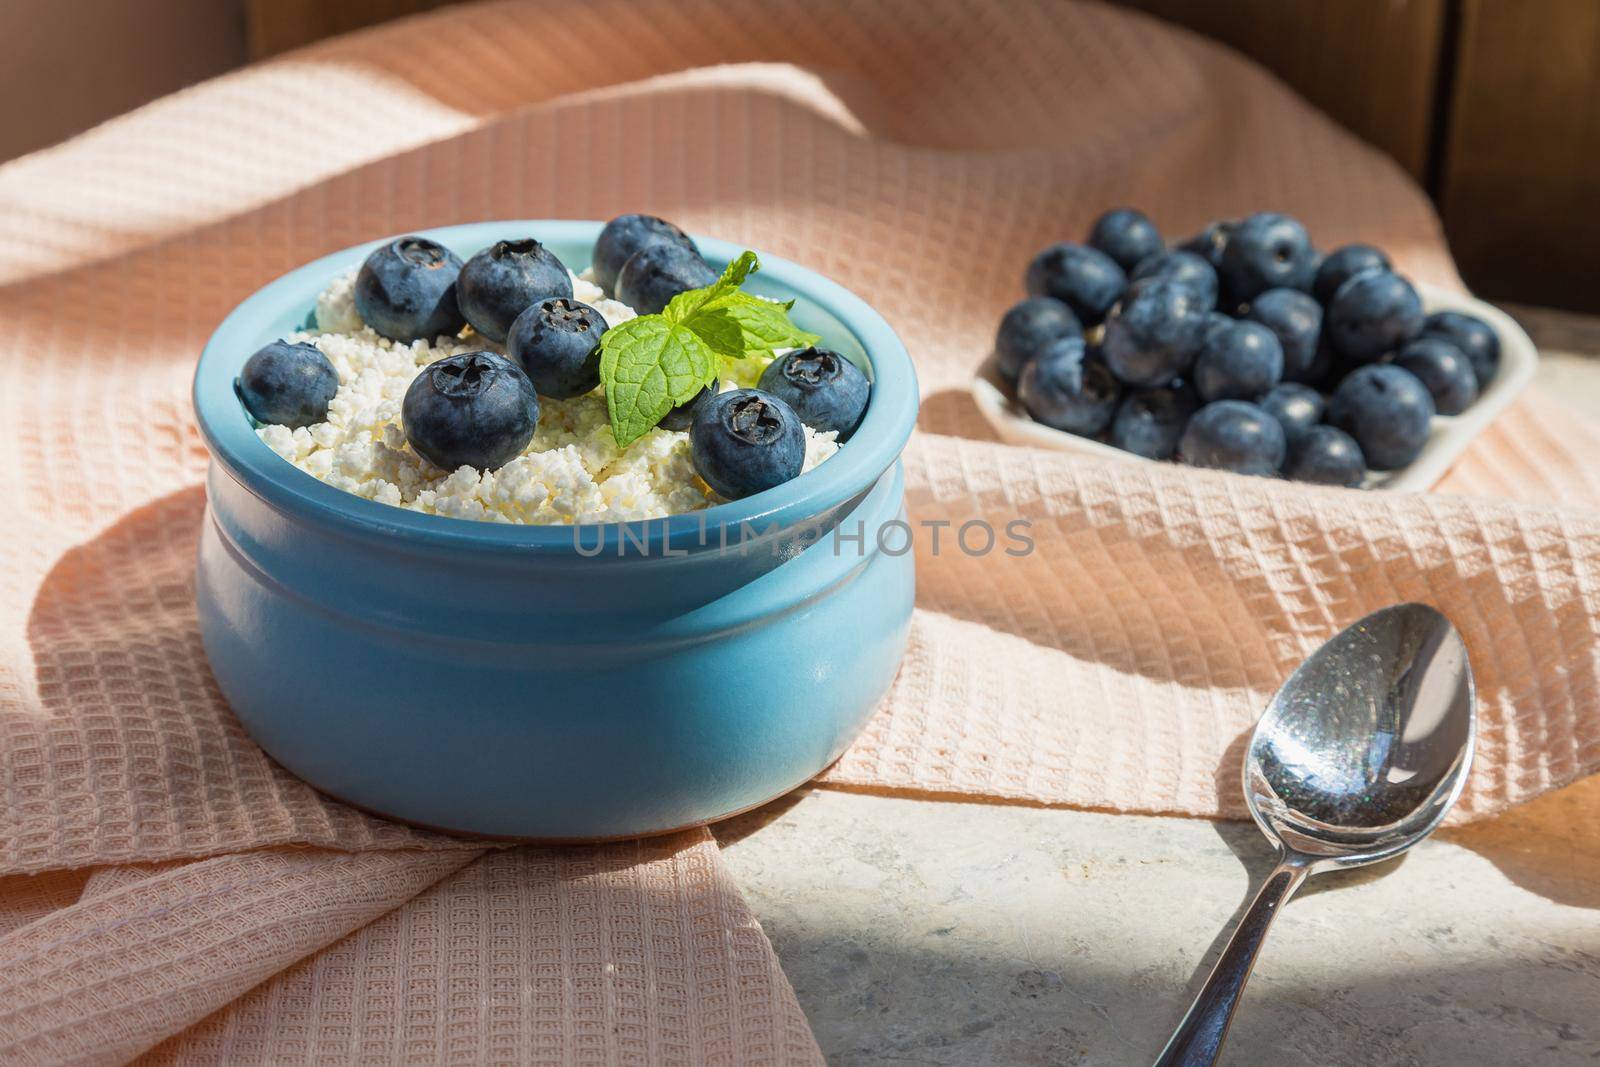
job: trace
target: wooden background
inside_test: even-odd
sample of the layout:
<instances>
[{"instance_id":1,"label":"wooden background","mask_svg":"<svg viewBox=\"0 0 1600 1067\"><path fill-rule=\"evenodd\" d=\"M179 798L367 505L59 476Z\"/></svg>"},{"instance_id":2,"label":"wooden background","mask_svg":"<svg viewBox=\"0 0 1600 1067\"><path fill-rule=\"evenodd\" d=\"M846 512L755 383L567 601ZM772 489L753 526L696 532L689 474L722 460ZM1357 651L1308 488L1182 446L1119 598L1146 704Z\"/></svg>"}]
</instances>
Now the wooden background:
<instances>
[{"instance_id":1,"label":"wooden background","mask_svg":"<svg viewBox=\"0 0 1600 1067\"><path fill-rule=\"evenodd\" d=\"M1221 40L1264 64L1319 107L1397 159L1435 197L1463 274L1477 292L1492 298L1600 313L1600 0L1120 0L1131 6ZM246 31L251 57L258 58L384 20L441 6L453 0L246 0Z\"/></svg>"}]
</instances>

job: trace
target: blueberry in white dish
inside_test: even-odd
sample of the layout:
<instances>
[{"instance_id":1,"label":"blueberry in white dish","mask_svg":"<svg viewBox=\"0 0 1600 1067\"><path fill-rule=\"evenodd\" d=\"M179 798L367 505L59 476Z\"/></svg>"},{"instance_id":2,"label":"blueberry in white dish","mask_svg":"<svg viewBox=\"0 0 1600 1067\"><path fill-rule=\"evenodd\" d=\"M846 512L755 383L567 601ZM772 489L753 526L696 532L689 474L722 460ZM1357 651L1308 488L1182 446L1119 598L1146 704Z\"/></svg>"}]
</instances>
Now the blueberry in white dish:
<instances>
[{"instance_id":1,"label":"blueberry in white dish","mask_svg":"<svg viewBox=\"0 0 1600 1067\"><path fill-rule=\"evenodd\" d=\"M1361 486L1366 476L1365 458L1357 442L1348 434L1334 427L1323 425L1313 427L1305 434L1290 444L1288 458L1284 468L1285 475L1292 480L1316 484L1357 488Z\"/></svg>"},{"instance_id":2,"label":"blueberry in white dish","mask_svg":"<svg viewBox=\"0 0 1600 1067\"><path fill-rule=\"evenodd\" d=\"M1277 338L1283 351L1284 379L1291 381L1314 381L1319 375L1318 348L1322 332L1323 310L1313 297L1297 289L1287 288L1274 288L1261 293L1249 304L1248 318L1268 328Z\"/></svg>"},{"instance_id":3,"label":"blueberry in white dish","mask_svg":"<svg viewBox=\"0 0 1600 1067\"><path fill-rule=\"evenodd\" d=\"M859 368L837 352L811 347L789 352L770 363L759 377L758 388L784 401L799 417L804 424L823 432L834 431L839 442L847 441L859 425L865 413L870 395L870 382Z\"/></svg>"},{"instance_id":4,"label":"blueberry in white dish","mask_svg":"<svg viewBox=\"0 0 1600 1067\"><path fill-rule=\"evenodd\" d=\"M1192 388L1180 385L1130 391L1118 408L1111 426L1111 443L1117 448L1153 460L1170 460L1175 456L1181 436L1189 420L1201 404Z\"/></svg>"},{"instance_id":5,"label":"blueberry in white dish","mask_svg":"<svg viewBox=\"0 0 1600 1067\"><path fill-rule=\"evenodd\" d=\"M527 308L514 320L506 340L507 354L522 367L540 395L558 399L569 399L589 392L599 386L600 340L608 328L606 320L595 308L571 298L556 297L543 300Z\"/></svg>"},{"instance_id":6,"label":"blueberry in white dish","mask_svg":"<svg viewBox=\"0 0 1600 1067\"><path fill-rule=\"evenodd\" d=\"M463 264L457 256L438 243L419 236L405 236L372 251L360 268L354 286L354 303L361 320L383 337L406 343L456 335L465 323L457 302L457 283Z\"/></svg>"},{"instance_id":7,"label":"blueberry in white dish","mask_svg":"<svg viewBox=\"0 0 1600 1067\"><path fill-rule=\"evenodd\" d=\"M257 351L244 364L237 382L240 397L249 414L258 422L296 428L326 421L328 408L339 387L339 377L333 365L317 347L306 342L292 343L279 339Z\"/></svg>"},{"instance_id":8,"label":"blueberry in white dish","mask_svg":"<svg viewBox=\"0 0 1600 1067\"><path fill-rule=\"evenodd\" d=\"M1018 382L1018 398L1036 421L1056 429L1082 436L1094 437L1106 429L1116 412L1121 391L1118 381L1102 360L1093 358L1082 338L1065 337L1050 343L1041 354L1025 366Z\"/></svg>"},{"instance_id":9,"label":"blueberry in white dish","mask_svg":"<svg viewBox=\"0 0 1600 1067\"><path fill-rule=\"evenodd\" d=\"M1279 384L1283 375L1284 353L1277 336L1265 326L1251 321L1230 321L1207 330L1194 363L1192 379L1200 397L1207 402L1226 399L1253 400Z\"/></svg>"},{"instance_id":10,"label":"blueberry in white dish","mask_svg":"<svg viewBox=\"0 0 1600 1067\"><path fill-rule=\"evenodd\" d=\"M608 222L599 235L593 249L592 266L596 283L608 294L615 294L618 277L623 266L634 253L650 244L674 244L699 257L699 250L693 240L676 225L653 215L632 213L619 216Z\"/></svg>"},{"instance_id":11,"label":"blueberry in white dish","mask_svg":"<svg viewBox=\"0 0 1600 1067\"><path fill-rule=\"evenodd\" d=\"M1442 337L1424 334L1408 343L1396 354L1393 363L1417 376L1432 396L1438 414L1448 416L1459 415L1477 400L1479 391L1476 375L1466 356L1459 347Z\"/></svg>"},{"instance_id":12,"label":"blueberry in white dish","mask_svg":"<svg viewBox=\"0 0 1600 1067\"><path fill-rule=\"evenodd\" d=\"M1202 295L1191 286L1159 277L1137 282L1106 322L1102 348L1107 365L1120 381L1135 386L1161 386L1186 374L1201 344L1209 312Z\"/></svg>"},{"instance_id":13,"label":"blueberry in white dish","mask_svg":"<svg viewBox=\"0 0 1600 1067\"><path fill-rule=\"evenodd\" d=\"M1082 337L1083 329L1077 317L1070 307L1061 301L1049 296L1031 296L1010 307L1002 317L995 339L996 369L1002 378L1014 384L1026 362L1038 355L1046 344L1063 337Z\"/></svg>"},{"instance_id":14,"label":"blueberry in white dish","mask_svg":"<svg viewBox=\"0 0 1600 1067\"><path fill-rule=\"evenodd\" d=\"M1163 252L1164 244L1160 234L1153 222L1142 212L1129 208L1119 208L1104 213L1094 222L1087 245L1109 255L1126 273L1151 256Z\"/></svg>"},{"instance_id":15,"label":"blueberry in white dish","mask_svg":"<svg viewBox=\"0 0 1600 1067\"><path fill-rule=\"evenodd\" d=\"M1228 235L1218 272L1225 298L1232 304L1246 304L1266 290L1276 288L1310 287L1315 256L1309 235L1303 225L1293 218L1279 213L1263 212L1249 216Z\"/></svg>"},{"instance_id":16,"label":"blueberry in white dish","mask_svg":"<svg viewBox=\"0 0 1600 1067\"><path fill-rule=\"evenodd\" d=\"M1068 304L1085 327L1099 324L1122 295L1127 285L1126 273L1113 259L1097 249L1070 243L1059 243L1043 250L1030 262L1025 275L1026 289L1030 295L1052 297Z\"/></svg>"},{"instance_id":17,"label":"blueberry in white dish","mask_svg":"<svg viewBox=\"0 0 1600 1067\"><path fill-rule=\"evenodd\" d=\"M615 288L616 299L632 308L639 314L659 314L676 295L686 291L712 285L720 275L703 260L696 251L677 244L659 242L646 245L627 259L619 272Z\"/></svg>"},{"instance_id":18,"label":"blueberry in white dish","mask_svg":"<svg viewBox=\"0 0 1600 1067\"><path fill-rule=\"evenodd\" d=\"M408 387L402 405L402 428L408 442L418 454L444 471L468 466L481 470L496 470L517 456L532 441L541 409L533 383L519 366L503 356L484 351L462 353L441 359L421 369Z\"/></svg>"},{"instance_id":19,"label":"blueberry in white dish","mask_svg":"<svg viewBox=\"0 0 1600 1067\"><path fill-rule=\"evenodd\" d=\"M1219 295L1219 283L1215 269L1203 258L1191 252L1180 250L1164 252L1148 258L1137 265L1129 280L1134 283L1151 278L1159 278L1189 285L1196 289L1204 306L1208 309L1215 308Z\"/></svg>"},{"instance_id":20,"label":"blueberry in white dish","mask_svg":"<svg viewBox=\"0 0 1600 1067\"><path fill-rule=\"evenodd\" d=\"M1486 387L1495 375L1500 359L1500 340L1495 330L1480 318L1463 312L1448 310L1431 313L1425 318L1422 331L1424 335L1438 336L1456 345L1465 355L1473 369L1480 388Z\"/></svg>"},{"instance_id":21,"label":"blueberry in white dish","mask_svg":"<svg viewBox=\"0 0 1600 1067\"><path fill-rule=\"evenodd\" d=\"M528 307L549 297L571 298L573 294L570 275L561 260L539 241L531 238L499 241L475 254L462 268L457 289L457 300L463 315L478 333L495 342L504 342L515 319Z\"/></svg>"},{"instance_id":22,"label":"blueberry in white dish","mask_svg":"<svg viewBox=\"0 0 1600 1067\"><path fill-rule=\"evenodd\" d=\"M1347 432L1357 441L1370 469L1384 471L1397 469L1411 463L1422 450L1427 440L1435 410L1431 394L1416 376L1403 368L1388 364L1370 364L1356 369L1340 383L1329 402L1328 423Z\"/></svg>"},{"instance_id":23,"label":"blueberry in white dish","mask_svg":"<svg viewBox=\"0 0 1600 1067\"><path fill-rule=\"evenodd\" d=\"M696 413L690 432L692 461L699 476L718 494L730 500L741 499L785 483L801 473L805 455L805 436L799 416L783 400L759 390L735 390L718 394Z\"/></svg>"},{"instance_id":24,"label":"blueberry in white dish","mask_svg":"<svg viewBox=\"0 0 1600 1067\"><path fill-rule=\"evenodd\" d=\"M1286 457L1286 443L1282 428L1276 419L1254 404L1236 400L1221 400L1202 407L1189 422L1180 440L1179 459L1189 465L1259 476L1272 476L1277 474Z\"/></svg>"},{"instance_id":25,"label":"blueberry in white dish","mask_svg":"<svg viewBox=\"0 0 1600 1067\"><path fill-rule=\"evenodd\" d=\"M1336 353L1356 362L1370 362L1389 354L1421 332L1424 322L1423 303L1411 283L1392 271L1366 271L1350 278L1337 290L1324 315L1327 335Z\"/></svg>"},{"instance_id":26,"label":"blueberry in white dish","mask_svg":"<svg viewBox=\"0 0 1600 1067\"><path fill-rule=\"evenodd\" d=\"M1371 245L1357 243L1340 247L1325 257L1316 272L1311 294L1324 306L1329 303L1339 288L1350 278L1370 270L1392 270L1392 265L1387 255Z\"/></svg>"},{"instance_id":27,"label":"blueberry in white dish","mask_svg":"<svg viewBox=\"0 0 1600 1067\"><path fill-rule=\"evenodd\" d=\"M695 396L670 410L657 425L664 429L677 432L689 430L700 411L704 409L720 391L720 381L713 381L698 392Z\"/></svg>"},{"instance_id":28,"label":"blueberry in white dish","mask_svg":"<svg viewBox=\"0 0 1600 1067\"><path fill-rule=\"evenodd\" d=\"M1323 420L1326 409L1326 399L1315 389L1302 383L1283 383L1269 391L1256 402L1259 407L1276 418L1282 427L1287 441L1291 445Z\"/></svg>"}]
</instances>

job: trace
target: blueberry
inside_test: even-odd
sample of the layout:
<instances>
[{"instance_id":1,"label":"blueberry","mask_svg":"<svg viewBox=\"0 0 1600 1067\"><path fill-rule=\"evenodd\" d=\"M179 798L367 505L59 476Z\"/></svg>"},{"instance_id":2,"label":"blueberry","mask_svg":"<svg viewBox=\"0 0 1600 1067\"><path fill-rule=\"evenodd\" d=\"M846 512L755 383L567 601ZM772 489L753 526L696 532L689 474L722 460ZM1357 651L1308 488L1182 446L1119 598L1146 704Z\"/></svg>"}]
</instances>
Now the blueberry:
<instances>
[{"instance_id":1,"label":"blueberry","mask_svg":"<svg viewBox=\"0 0 1600 1067\"><path fill-rule=\"evenodd\" d=\"M478 252L462 268L456 297L462 314L478 333L495 342L504 342L514 321L525 309L546 298L572 298L571 278L565 266L550 250L536 240L530 238L498 242Z\"/></svg>"},{"instance_id":2,"label":"blueberry","mask_svg":"<svg viewBox=\"0 0 1600 1067\"><path fill-rule=\"evenodd\" d=\"M1161 278L1192 286L1200 296L1202 304L1208 309L1216 306L1219 294L1219 285L1216 271L1206 260L1192 252L1177 250L1157 254L1139 263L1134 270L1130 280L1136 282L1151 278Z\"/></svg>"},{"instance_id":3,"label":"blueberry","mask_svg":"<svg viewBox=\"0 0 1600 1067\"><path fill-rule=\"evenodd\" d=\"M506 340L507 354L522 367L540 395L558 399L568 399L588 393L599 385L600 341L609 325L595 308L571 298L549 298L529 307L514 320Z\"/></svg>"},{"instance_id":4,"label":"blueberry","mask_svg":"<svg viewBox=\"0 0 1600 1067\"><path fill-rule=\"evenodd\" d=\"M758 388L779 398L791 407L803 423L820 432L835 431L839 442L847 441L859 425L867 409L871 385L863 372L839 353L814 347L792 351L774 360L759 377Z\"/></svg>"},{"instance_id":5,"label":"blueberry","mask_svg":"<svg viewBox=\"0 0 1600 1067\"><path fill-rule=\"evenodd\" d=\"M1311 296L1294 288L1274 288L1261 293L1251 302L1247 317L1266 327L1275 334L1283 349L1284 379L1292 381L1313 381L1319 368L1317 356L1323 321L1323 310Z\"/></svg>"},{"instance_id":6,"label":"blueberry","mask_svg":"<svg viewBox=\"0 0 1600 1067\"><path fill-rule=\"evenodd\" d=\"M1069 306L1051 297L1036 296L1026 298L1013 306L1002 317L995 341L996 369L1004 379L1014 384L1024 364L1039 353L1047 342L1066 336L1082 336L1082 326Z\"/></svg>"},{"instance_id":7,"label":"blueberry","mask_svg":"<svg viewBox=\"0 0 1600 1067\"><path fill-rule=\"evenodd\" d=\"M1458 415L1477 400L1479 391L1476 377L1466 356L1459 347L1442 337L1424 335L1408 343L1395 357L1394 364L1411 372L1426 386L1434 401L1436 413L1447 416Z\"/></svg>"},{"instance_id":8,"label":"blueberry","mask_svg":"<svg viewBox=\"0 0 1600 1067\"><path fill-rule=\"evenodd\" d=\"M602 230L595 243L592 256L592 265L596 282L607 293L614 293L621 268L631 256L645 246L659 243L676 245L698 256L699 250L691 238L675 225L656 216L641 214L626 214L610 220Z\"/></svg>"},{"instance_id":9,"label":"blueberry","mask_svg":"<svg viewBox=\"0 0 1600 1067\"><path fill-rule=\"evenodd\" d=\"M680 432L689 430L698 414L720 392L720 382L714 380L689 400L671 410L663 417L658 425L663 429Z\"/></svg>"},{"instance_id":10,"label":"blueberry","mask_svg":"<svg viewBox=\"0 0 1600 1067\"><path fill-rule=\"evenodd\" d=\"M1198 234L1179 244L1176 249L1196 254L1207 261L1214 269L1220 269L1224 252L1232 234L1240 224L1237 220L1224 220L1212 223Z\"/></svg>"},{"instance_id":11,"label":"blueberry","mask_svg":"<svg viewBox=\"0 0 1600 1067\"><path fill-rule=\"evenodd\" d=\"M1154 460L1169 460L1175 455L1179 441L1187 423L1199 406L1199 399L1191 388L1179 386L1167 386L1130 392L1118 408L1111 429L1111 443L1120 449Z\"/></svg>"},{"instance_id":12,"label":"blueberry","mask_svg":"<svg viewBox=\"0 0 1600 1067\"><path fill-rule=\"evenodd\" d=\"M1318 484L1359 488L1367 474L1365 460L1359 445L1348 433L1331 426L1315 426L1291 445L1284 473L1292 480Z\"/></svg>"},{"instance_id":13,"label":"blueberry","mask_svg":"<svg viewBox=\"0 0 1600 1067\"><path fill-rule=\"evenodd\" d=\"M1298 221L1282 214L1263 212L1249 216L1229 235L1222 255L1219 275L1226 298L1230 303L1240 304L1249 302L1268 289L1309 285L1314 253L1307 230Z\"/></svg>"},{"instance_id":14,"label":"blueberry","mask_svg":"<svg viewBox=\"0 0 1600 1067\"><path fill-rule=\"evenodd\" d=\"M1377 470L1392 470L1409 464L1420 453L1426 442L1435 408L1429 391L1416 376L1403 368L1386 364L1373 364L1356 369L1340 383L1329 404L1328 422L1350 434L1358 442L1370 468Z\"/></svg>"},{"instance_id":15,"label":"blueberry","mask_svg":"<svg viewBox=\"0 0 1600 1067\"><path fill-rule=\"evenodd\" d=\"M1239 321L1207 330L1194 364L1193 380L1200 397L1208 402L1225 399L1254 400L1278 384L1281 379L1284 365L1284 353L1277 337L1269 328L1254 322Z\"/></svg>"},{"instance_id":16,"label":"blueberry","mask_svg":"<svg viewBox=\"0 0 1600 1067\"><path fill-rule=\"evenodd\" d=\"M719 274L694 251L676 244L659 242L647 245L629 257L619 272L615 288L616 298L640 314L659 314L675 296L689 290L706 287L717 281Z\"/></svg>"},{"instance_id":17,"label":"blueberry","mask_svg":"<svg viewBox=\"0 0 1600 1067\"><path fill-rule=\"evenodd\" d=\"M784 483L802 473L805 454L805 434L799 417L783 400L759 390L736 390L718 394L697 413L690 430L691 458L700 477L719 495L729 499L740 499Z\"/></svg>"},{"instance_id":18,"label":"blueberry","mask_svg":"<svg viewBox=\"0 0 1600 1067\"><path fill-rule=\"evenodd\" d=\"M533 437L541 409L533 383L517 364L490 351L459 353L425 366L412 381L402 403L402 429L415 452L447 472L468 465L481 471L497 469L520 454Z\"/></svg>"},{"instance_id":19,"label":"blueberry","mask_svg":"<svg viewBox=\"0 0 1600 1067\"><path fill-rule=\"evenodd\" d=\"M1094 224L1087 245L1109 255L1126 273L1142 261L1163 251L1164 246L1161 236L1152 221L1141 212L1133 209L1123 208L1109 211L1099 217Z\"/></svg>"},{"instance_id":20,"label":"blueberry","mask_svg":"<svg viewBox=\"0 0 1600 1067\"><path fill-rule=\"evenodd\" d=\"M1500 340L1494 329L1484 321L1467 313L1446 310L1433 313L1424 320L1423 331L1425 335L1438 336L1455 344L1465 355L1473 369L1480 389L1488 385L1495 375L1500 359Z\"/></svg>"},{"instance_id":21,"label":"blueberry","mask_svg":"<svg viewBox=\"0 0 1600 1067\"><path fill-rule=\"evenodd\" d=\"M1320 423L1326 410L1326 402L1321 393L1307 385L1298 383L1284 383L1271 390L1257 401L1258 406L1276 418L1284 430L1286 439L1291 446L1311 429Z\"/></svg>"},{"instance_id":22,"label":"blueberry","mask_svg":"<svg viewBox=\"0 0 1600 1067\"><path fill-rule=\"evenodd\" d=\"M1018 397L1035 420L1052 427L1082 436L1095 436L1107 428L1116 412L1120 390L1119 384L1103 362L1091 357L1082 338L1065 337L1050 343L1039 356L1024 366L1018 385Z\"/></svg>"},{"instance_id":23,"label":"blueberry","mask_svg":"<svg viewBox=\"0 0 1600 1067\"><path fill-rule=\"evenodd\" d=\"M457 281L463 265L459 258L440 244L419 236L405 236L371 252L359 270L354 288L354 304L363 322L384 337L407 343L457 334L465 323L457 304Z\"/></svg>"},{"instance_id":24,"label":"blueberry","mask_svg":"<svg viewBox=\"0 0 1600 1067\"><path fill-rule=\"evenodd\" d=\"M1409 281L1390 271L1369 271L1350 278L1336 292L1326 311L1326 329L1336 353L1356 362L1369 362L1389 353L1418 334L1422 329L1424 318L1421 300Z\"/></svg>"},{"instance_id":25,"label":"blueberry","mask_svg":"<svg viewBox=\"0 0 1600 1067\"><path fill-rule=\"evenodd\" d=\"M1358 274L1374 269L1387 271L1392 269L1392 264L1385 253L1373 246L1365 244L1351 244L1340 247L1326 257L1317 270L1311 292L1320 303L1327 305L1344 282Z\"/></svg>"},{"instance_id":26,"label":"blueberry","mask_svg":"<svg viewBox=\"0 0 1600 1067\"><path fill-rule=\"evenodd\" d=\"M1285 458L1286 444L1282 428L1275 418L1254 404L1236 400L1221 400L1203 406L1190 421L1180 441L1178 458L1189 465L1233 471L1237 473L1269 476L1277 473Z\"/></svg>"},{"instance_id":27,"label":"blueberry","mask_svg":"<svg viewBox=\"0 0 1600 1067\"><path fill-rule=\"evenodd\" d=\"M1155 386L1167 384L1187 372L1203 340L1209 309L1193 287L1158 277L1138 282L1106 323L1102 347L1108 366L1121 381L1130 385Z\"/></svg>"},{"instance_id":28,"label":"blueberry","mask_svg":"<svg viewBox=\"0 0 1600 1067\"><path fill-rule=\"evenodd\" d=\"M1025 278L1027 291L1032 295L1051 296L1068 304L1085 326L1099 324L1122 295L1127 283L1125 272L1113 259L1097 249L1069 243L1059 243L1042 251L1029 263Z\"/></svg>"},{"instance_id":29,"label":"blueberry","mask_svg":"<svg viewBox=\"0 0 1600 1067\"><path fill-rule=\"evenodd\" d=\"M317 347L304 341L294 344L279 339L263 347L245 362L238 380L239 395L248 412L257 422L297 428L326 421L328 407L340 384L336 369Z\"/></svg>"}]
</instances>

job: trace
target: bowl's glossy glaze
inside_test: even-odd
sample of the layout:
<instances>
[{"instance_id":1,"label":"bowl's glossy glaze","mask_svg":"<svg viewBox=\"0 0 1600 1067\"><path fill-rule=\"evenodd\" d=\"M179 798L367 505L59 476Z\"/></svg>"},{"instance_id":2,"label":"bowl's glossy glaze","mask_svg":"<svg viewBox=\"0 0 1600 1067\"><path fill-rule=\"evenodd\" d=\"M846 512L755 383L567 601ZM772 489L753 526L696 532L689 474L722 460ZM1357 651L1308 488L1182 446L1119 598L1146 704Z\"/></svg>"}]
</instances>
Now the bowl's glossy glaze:
<instances>
[{"instance_id":1,"label":"bowl's glossy glaze","mask_svg":"<svg viewBox=\"0 0 1600 1067\"><path fill-rule=\"evenodd\" d=\"M206 347L195 380L196 413L213 458L198 569L200 627L218 684L251 734L287 768L333 796L383 814L447 830L546 840L622 837L661 832L726 816L793 789L838 757L888 688L905 647L913 596L913 557L880 551L876 532L903 517L899 456L915 420L918 388L906 351L882 319L858 298L802 267L766 256L753 290L796 300L795 320L870 372L875 386L867 417L849 444L815 470L767 493L699 513L640 523L537 527L480 523L415 513L351 496L293 468L260 442L234 394L232 380L258 346L297 327L330 277L362 261L375 242L318 260L266 286L229 315ZM533 233L575 270L585 267L599 223L529 220L423 230L464 256L502 237ZM741 249L697 237L708 260L720 266Z\"/></svg>"}]
</instances>

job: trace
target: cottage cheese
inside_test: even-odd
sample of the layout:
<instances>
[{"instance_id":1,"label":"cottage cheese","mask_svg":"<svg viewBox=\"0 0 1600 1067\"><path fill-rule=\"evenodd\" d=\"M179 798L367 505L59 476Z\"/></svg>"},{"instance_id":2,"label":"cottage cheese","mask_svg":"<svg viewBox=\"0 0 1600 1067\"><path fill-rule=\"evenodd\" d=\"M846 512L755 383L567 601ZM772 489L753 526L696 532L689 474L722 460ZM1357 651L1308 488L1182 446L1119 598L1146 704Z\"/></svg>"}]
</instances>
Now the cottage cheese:
<instances>
[{"instance_id":1,"label":"cottage cheese","mask_svg":"<svg viewBox=\"0 0 1600 1067\"><path fill-rule=\"evenodd\" d=\"M702 509L722 500L695 474L686 433L655 429L625 449L618 448L612 435L603 390L565 401L541 398L541 412L535 435L523 454L493 472L464 466L452 472L437 468L410 449L400 425L401 404L411 380L422 367L458 352L503 349L476 337L469 343L447 337L408 345L382 338L364 325L353 303L354 270L335 278L316 300L316 330L292 334L287 340L313 342L337 369L341 383L324 423L292 430L279 424L261 427L257 434L276 453L310 475L355 495L416 511L484 521L548 524L626 521L655 518ZM636 316L628 306L606 298L588 276L574 277L574 297L596 308L611 327ZM813 468L837 452L835 435L806 429L805 471ZM768 360L748 359L726 367L724 388L752 386Z\"/></svg>"}]
</instances>

